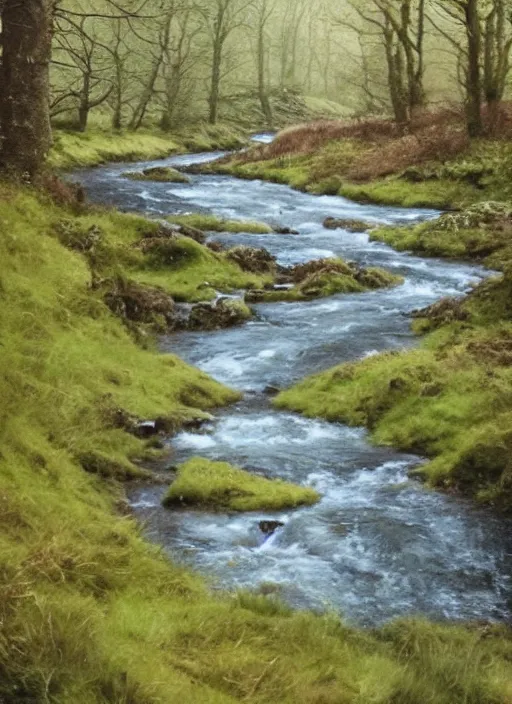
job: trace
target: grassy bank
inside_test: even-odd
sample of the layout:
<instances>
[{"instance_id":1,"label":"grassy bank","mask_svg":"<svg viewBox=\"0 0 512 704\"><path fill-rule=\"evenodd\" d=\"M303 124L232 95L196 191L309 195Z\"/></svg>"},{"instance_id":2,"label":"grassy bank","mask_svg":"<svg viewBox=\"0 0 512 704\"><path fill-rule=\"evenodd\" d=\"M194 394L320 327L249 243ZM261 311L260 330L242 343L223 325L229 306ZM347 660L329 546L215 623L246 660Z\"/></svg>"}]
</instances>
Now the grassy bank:
<instances>
[{"instance_id":1,"label":"grassy bank","mask_svg":"<svg viewBox=\"0 0 512 704\"><path fill-rule=\"evenodd\" d=\"M32 191L0 187L0 299L0 439L0 700L9 704L46 701L55 704L164 704L179 701L185 704L273 703L336 704L426 704L508 704L512 696L510 631L497 626L434 625L419 619L397 622L373 633L347 628L337 618L292 611L273 599L255 594L214 596L200 579L167 560L160 550L145 541L136 522L127 513L120 479L144 474L138 459L155 456L154 448L132 434L134 419L163 418L168 429L204 414L207 409L236 400L237 395L171 355L155 354L147 340L143 349L104 303L104 288L109 275L152 271L138 245L149 224L140 218L109 212L72 210ZM170 268L176 275L192 244L177 241L187 251Z\"/></svg>"},{"instance_id":2,"label":"grassy bank","mask_svg":"<svg viewBox=\"0 0 512 704\"><path fill-rule=\"evenodd\" d=\"M165 158L174 153L180 153L188 151L197 152L220 150L236 150L247 144L247 133L226 125L199 125L192 130L182 130L175 133L164 133L157 130L130 132L115 132L107 130L91 129L84 133L61 130L54 131L54 145L49 158L49 165L53 168L61 170L93 166L112 161L138 161Z\"/></svg>"},{"instance_id":3,"label":"grassy bank","mask_svg":"<svg viewBox=\"0 0 512 704\"><path fill-rule=\"evenodd\" d=\"M512 293L510 236L512 221L510 206L497 203L484 203L457 214L444 215L436 221L409 228L385 228L373 231L371 236L395 247L430 255L472 258L504 271L504 275L482 283L465 299L447 299L415 315L414 330L427 334L419 349L405 352L390 352L357 362L343 365L309 378L277 397L276 404L280 407L351 424L368 426L376 442L423 454L432 460L417 472L433 486L460 491L508 511L512 511L512 435L509 428L512 415Z\"/></svg>"},{"instance_id":4,"label":"grassy bank","mask_svg":"<svg viewBox=\"0 0 512 704\"><path fill-rule=\"evenodd\" d=\"M462 115L446 111L419 116L406 135L402 135L392 121L370 120L354 122L322 121L283 130L271 145L259 146L228 159L201 167L206 171L232 174L242 178L267 180L290 185L295 188L317 194L341 195L357 201L411 207L460 208L484 199L505 200L512 197L510 174L512 148L508 139L512 126L504 123L502 139L467 140Z\"/></svg>"}]
</instances>

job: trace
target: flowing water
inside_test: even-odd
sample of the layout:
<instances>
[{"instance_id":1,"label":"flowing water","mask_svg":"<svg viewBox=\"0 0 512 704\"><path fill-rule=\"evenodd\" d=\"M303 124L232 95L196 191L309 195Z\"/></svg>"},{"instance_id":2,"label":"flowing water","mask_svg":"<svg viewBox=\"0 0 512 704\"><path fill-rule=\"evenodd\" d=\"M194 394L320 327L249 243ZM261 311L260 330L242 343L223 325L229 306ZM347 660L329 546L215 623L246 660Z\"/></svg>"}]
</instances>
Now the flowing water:
<instances>
[{"instance_id":1,"label":"flowing water","mask_svg":"<svg viewBox=\"0 0 512 704\"><path fill-rule=\"evenodd\" d=\"M326 230L321 226L326 215L387 223L406 223L436 216L434 211L357 205L340 197L320 197L296 192L285 186L221 176L192 176L190 184L141 183L121 178L123 172L163 164L149 161L143 164L118 164L76 173L93 200L156 217L172 213L210 212L223 217L256 219L299 230L299 235L213 235L226 244L264 245L286 266L320 257L336 256L386 268L405 277L405 283L398 288L353 295L341 295L306 303L280 303L255 306L256 317L244 327L216 332L174 334L162 339L162 349L175 353L225 383L244 391L244 401L217 414L215 421L201 431L181 433L173 442L176 463L196 455L224 461L317 488L324 498L315 507L293 511L236 515L162 509L160 503L165 488L145 486L133 492L132 502L151 539L164 545L173 558L198 569L223 588L254 587L269 583L292 605L317 609L336 608L350 621L372 625L398 615L421 613L435 618L507 620L512 612L511 556L512 552L511 523L466 501L430 491L407 478L408 470L423 459L370 445L366 431L273 410L264 389L269 386L286 387L300 378L344 361L417 344L410 331L408 313L447 295L460 295L487 274L477 266L417 258L369 241L368 235ZM219 154L175 156L162 163L178 167L211 159ZM257 523L264 518L282 520L284 526L265 542Z\"/></svg>"}]
</instances>

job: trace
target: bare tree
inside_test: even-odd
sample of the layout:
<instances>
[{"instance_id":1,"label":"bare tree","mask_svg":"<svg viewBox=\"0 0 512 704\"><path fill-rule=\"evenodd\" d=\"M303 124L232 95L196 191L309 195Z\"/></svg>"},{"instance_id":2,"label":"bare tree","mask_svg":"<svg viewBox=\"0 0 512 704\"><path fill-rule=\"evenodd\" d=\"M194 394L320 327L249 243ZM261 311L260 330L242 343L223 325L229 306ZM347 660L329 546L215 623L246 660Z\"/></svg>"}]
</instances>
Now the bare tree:
<instances>
[{"instance_id":1,"label":"bare tree","mask_svg":"<svg viewBox=\"0 0 512 704\"><path fill-rule=\"evenodd\" d=\"M245 14L253 0L210 0L199 8L209 39L211 50L211 64L208 101L209 109L209 123L216 124L218 117L218 109L222 76L222 68L226 43L229 37L233 32L244 24L246 19Z\"/></svg>"}]
</instances>

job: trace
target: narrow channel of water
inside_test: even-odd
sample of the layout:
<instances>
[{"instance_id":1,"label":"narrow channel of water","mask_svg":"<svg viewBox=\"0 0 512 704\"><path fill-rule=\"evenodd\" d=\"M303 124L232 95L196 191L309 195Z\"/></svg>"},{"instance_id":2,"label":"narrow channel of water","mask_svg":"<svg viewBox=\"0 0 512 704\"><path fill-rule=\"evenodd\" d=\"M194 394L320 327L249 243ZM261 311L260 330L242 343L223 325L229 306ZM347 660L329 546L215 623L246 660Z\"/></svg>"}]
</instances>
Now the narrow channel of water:
<instances>
[{"instance_id":1,"label":"narrow channel of water","mask_svg":"<svg viewBox=\"0 0 512 704\"><path fill-rule=\"evenodd\" d=\"M487 274L477 266L417 258L369 241L368 235L326 230L321 226L326 215L389 223L417 221L437 215L432 211L359 205L339 197L307 195L280 185L215 176L192 176L190 184L140 183L121 178L123 171L146 168L163 162L120 164L74 173L94 200L150 215L203 211L230 218L256 219L297 229L300 235L213 235L225 243L267 247L285 265L333 255L386 268L405 277L405 283L398 288L355 295L342 295L307 303L284 303L256 306L257 317L245 327L212 333L186 333L165 337L161 346L246 394L241 403L218 414L216 421L198 433L183 433L173 440L177 462L196 455L225 460L275 476L314 486L324 495L316 507L283 513L235 515L161 509L162 487L144 487L134 492L133 505L152 539L164 545L174 559L189 564L211 577L222 587L252 587L271 582L292 605L311 608L336 608L357 624L374 624L398 615L421 613L436 618L506 620L512 612L512 524L463 500L433 492L407 479L407 471L422 459L369 444L366 431L274 411L263 391L268 385L285 387L308 374L387 349L397 349L415 345L407 313L447 295L459 295ZM264 544L257 524L264 518L278 519L286 525ZM162 163L177 166L208 160L218 154L173 157Z\"/></svg>"}]
</instances>

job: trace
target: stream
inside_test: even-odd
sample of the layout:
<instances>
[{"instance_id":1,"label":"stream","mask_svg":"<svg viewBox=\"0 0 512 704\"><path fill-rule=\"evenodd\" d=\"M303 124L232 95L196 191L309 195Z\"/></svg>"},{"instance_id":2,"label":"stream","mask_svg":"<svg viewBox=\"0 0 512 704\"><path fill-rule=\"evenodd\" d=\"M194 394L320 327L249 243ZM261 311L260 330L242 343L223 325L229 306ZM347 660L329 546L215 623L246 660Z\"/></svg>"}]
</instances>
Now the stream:
<instances>
[{"instance_id":1,"label":"stream","mask_svg":"<svg viewBox=\"0 0 512 704\"><path fill-rule=\"evenodd\" d=\"M369 443L367 431L273 410L266 386L286 387L305 376L348 360L355 360L385 350L406 348L418 344L411 332L408 314L445 296L461 295L489 273L474 265L419 258L395 251L381 243L370 243L368 235L325 230L321 223L328 216L386 223L408 223L437 216L435 211L355 204L341 197L305 195L285 186L224 176L193 175L190 184L136 182L120 177L123 172L161 165L178 167L219 157L219 153L177 156L162 161L112 165L75 172L73 178L82 182L91 200L158 217L173 213L210 212L226 218L253 219L296 229L299 235L211 235L224 243L266 247L284 266L335 255L365 265L380 266L405 277L405 284L394 289L336 296L310 302L254 305L256 317L244 327L214 332L187 332L162 338L161 350L173 352L220 381L244 392L241 403L217 413L215 421L196 432L183 432L172 440L176 463L198 455L235 464L316 488L323 496L317 506L293 511L228 515L194 511L163 509L160 504L165 487L144 486L132 491L131 502L150 539L164 546L173 559L205 573L218 588L256 588L263 585L297 608L336 609L352 624L374 625L394 617L420 613L436 619L508 620L512 612L512 522L462 499L431 491L408 479L408 470L425 460ZM265 542L258 525L262 519L277 519L285 524Z\"/></svg>"}]
</instances>

